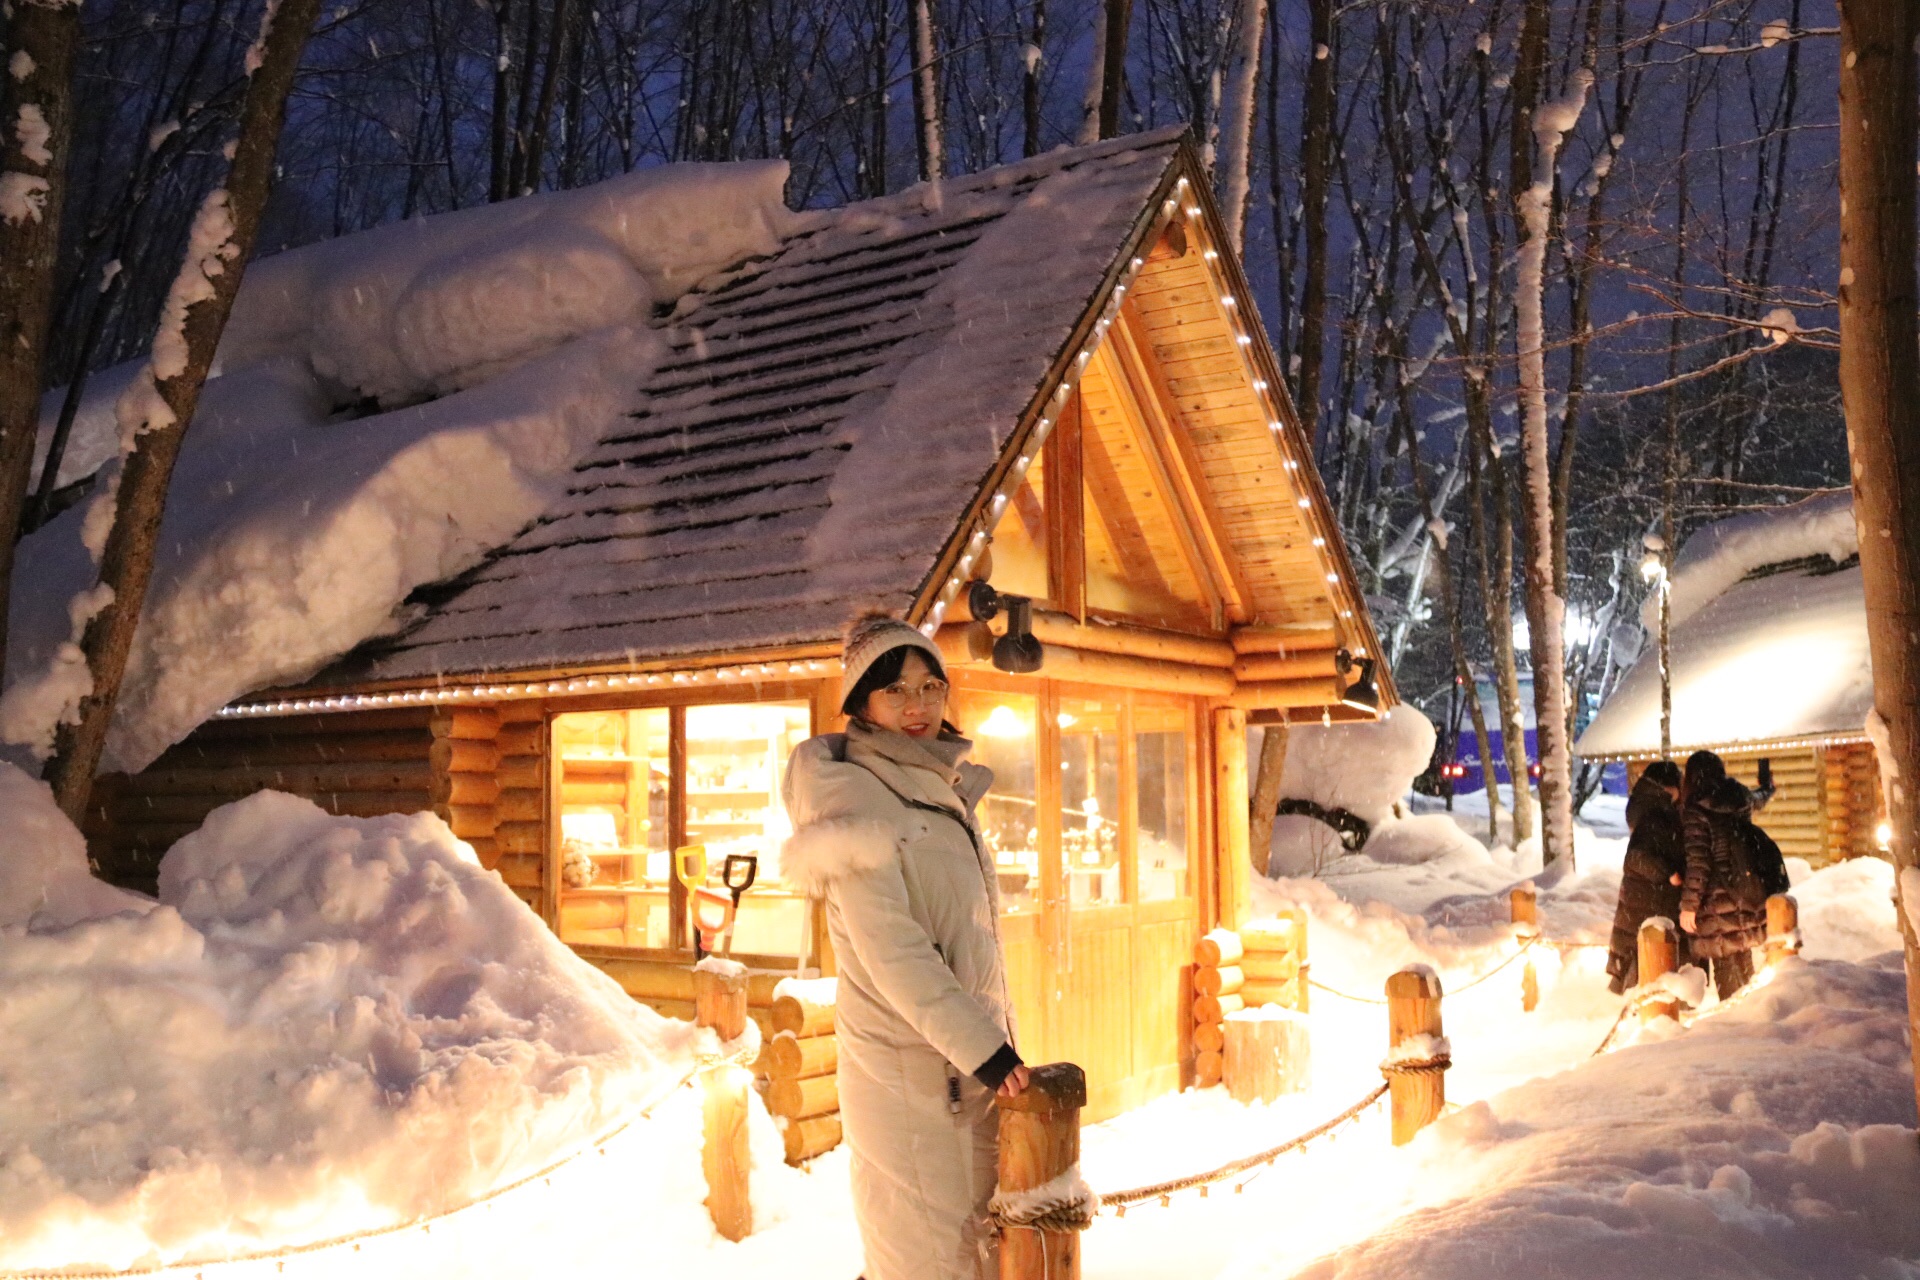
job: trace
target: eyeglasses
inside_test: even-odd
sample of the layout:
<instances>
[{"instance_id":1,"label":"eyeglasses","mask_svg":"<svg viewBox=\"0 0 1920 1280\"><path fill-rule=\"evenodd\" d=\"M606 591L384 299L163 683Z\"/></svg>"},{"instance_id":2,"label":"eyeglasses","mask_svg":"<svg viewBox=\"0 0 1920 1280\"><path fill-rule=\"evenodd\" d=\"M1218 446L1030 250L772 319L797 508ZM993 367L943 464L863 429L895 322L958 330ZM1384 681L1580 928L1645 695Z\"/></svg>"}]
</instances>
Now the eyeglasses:
<instances>
[{"instance_id":1,"label":"eyeglasses","mask_svg":"<svg viewBox=\"0 0 1920 1280\"><path fill-rule=\"evenodd\" d=\"M950 689L948 682L935 678L926 680L917 686L910 685L905 682L897 682L876 691L883 704L890 709L896 711L903 710L911 704L938 706L944 704Z\"/></svg>"}]
</instances>

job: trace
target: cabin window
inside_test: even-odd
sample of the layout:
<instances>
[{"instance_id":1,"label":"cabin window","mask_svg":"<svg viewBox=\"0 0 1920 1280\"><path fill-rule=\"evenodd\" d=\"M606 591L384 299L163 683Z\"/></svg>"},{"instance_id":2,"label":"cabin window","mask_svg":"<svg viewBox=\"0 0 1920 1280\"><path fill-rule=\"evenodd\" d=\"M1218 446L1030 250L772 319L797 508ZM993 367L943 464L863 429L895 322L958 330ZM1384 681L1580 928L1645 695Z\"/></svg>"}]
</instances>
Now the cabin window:
<instances>
[{"instance_id":1,"label":"cabin window","mask_svg":"<svg viewBox=\"0 0 1920 1280\"><path fill-rule=\"evenodd\" d=\"M975 743L969 759L994 771L994 784L975 810L980 834L995 863L1003 913L1037 911L1041 893L1039 866L1037 739L1038 700L1031 695L956 688L949 715Z\"/></svg>"},{"instance_id":2,"label":"cabin window","mask_svg":"<svg viewBox=\"0 0 1920 1280\"><path fill-rule=\"evenodd\" d=\"M668 946L667 884L670 873L670 717L665 708L569 713L554 720L555 751L560 769L561 904L559 925L563 940L574 943L645 947Z\"/></svg>"},{"instance_id":3,"label":"cabin window","mask_svg":"<svg viewBox=\"0 0 1920 1280\"><path fill-rule=\"evenodd\" d=\"M1141 699L1134 708L1133 724L1137 857L1140 901L1164 901L1188 896L1189 857L1188 820L1189 773L1188 768L1188 712L1177 704L1160 704Z\"/></svg>"},{"instance_id":4,"label":"cabin window","mask_svg":"<svg viewBox=\"0 0 1920 1280\"><path fill-rule=\"evenodd\" d=\"M807 942L804 899L783 888L778 859L781 846L792 830L779 794L789 755L811 732L811 707L805 701L690 706L685 710L685 841L706 847L711 887L720 888L725 857L740 854L758 859L755 887L743 897L734 928L733 951L755 955L796 955Z\"/></svg>"},{"instance_id":5,"label":"cabin window","mask_svg":"<svg viewBox=\"0 0 1920 1280\"><path fill-rule=\"evenodd\" d=\"M552 729L559 784L559 934L568 944L668 950L687 934L674 928L673 848L703 844L708 857L708 886L720 891L726 856L750 855L758 860L756 881L741 902L731 944L736 954L797 957L808 944L804 900L783 885L778 852L791 829L778 792L791 750L812 733L811 705L798 700L565 713L554 717Z\"/></svg>"},{"instance_id":6,"label":"cabin window","mask_svg":"<svg viewBox=\"0 0 1920 1280\"><path fill-rule=\"evenodd\" d=\"M1059 800L1062 853L1070 904L1076 906L1112 905L1125 901L1120 756L1122 702L1063 697L1058 714L1061 772Z\"/></svg>"}]
</instances>

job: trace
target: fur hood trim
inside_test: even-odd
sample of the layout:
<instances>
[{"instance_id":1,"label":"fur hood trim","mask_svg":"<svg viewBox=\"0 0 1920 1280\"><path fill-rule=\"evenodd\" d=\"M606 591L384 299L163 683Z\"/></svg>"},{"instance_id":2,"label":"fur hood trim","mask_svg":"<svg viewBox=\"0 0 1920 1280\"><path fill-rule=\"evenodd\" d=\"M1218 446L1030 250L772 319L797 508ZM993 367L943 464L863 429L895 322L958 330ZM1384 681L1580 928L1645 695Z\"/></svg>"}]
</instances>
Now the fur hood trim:
<instances>
[{"instance_id":1,"label":"fur hood trim","mask_svg":"<svg viewBox=\"0 0 1920 1280\"><path fill-rule=\"evenodd\" d=\"M814 822L799 829L782 845L781 876L801 892L812 897L822 896L829 882L841 876L879 868L896 856L900 841L899 833L889 824L878 820L845 818Z\"/></svg>"}]
</instances>

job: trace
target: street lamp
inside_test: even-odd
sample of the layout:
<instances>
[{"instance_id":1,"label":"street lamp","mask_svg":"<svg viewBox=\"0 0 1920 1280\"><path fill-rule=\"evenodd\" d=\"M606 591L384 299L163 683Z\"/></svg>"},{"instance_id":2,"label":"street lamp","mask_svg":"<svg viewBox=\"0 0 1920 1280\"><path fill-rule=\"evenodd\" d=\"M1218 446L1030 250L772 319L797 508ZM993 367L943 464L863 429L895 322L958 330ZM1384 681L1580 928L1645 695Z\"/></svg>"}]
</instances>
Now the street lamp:
<instances>
[{"instance_id":1,"label":"street lamp","mask_svg":"<svg viewBox=\"0 0 1920 1280\"><path fill-rule=\"evenodd\" d=\"M1672 701L1670 647L1670 608L1671 582L1669 570L1669 547L1667 541L1657 534L1649 533L1642 538L1645 553L1640 566L1643 578L1658 592L1659 610L1659 669L1661 693L1660 755L1663 760L1671 758L1671 735Z\"/></svg>"}]
</instances>

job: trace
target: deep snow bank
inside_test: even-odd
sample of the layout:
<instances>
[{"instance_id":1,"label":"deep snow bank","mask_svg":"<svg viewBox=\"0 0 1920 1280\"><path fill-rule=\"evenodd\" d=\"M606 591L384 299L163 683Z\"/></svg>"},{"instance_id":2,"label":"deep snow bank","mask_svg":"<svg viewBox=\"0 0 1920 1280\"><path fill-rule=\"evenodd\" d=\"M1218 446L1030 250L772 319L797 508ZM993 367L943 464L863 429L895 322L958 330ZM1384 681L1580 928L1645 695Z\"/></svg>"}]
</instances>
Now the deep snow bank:
<instances>
[{"instance_id":1,"label":"deep snow bank","mask_svg":"<svg viewBox=\"0 0 1920 1280\"><path fill-rule=\"evenodd\" d=\"M361 641L403 623L398 607L413 588L460 573L537 517L560 492L577 460L638 403L638 390L667 347L651 319L706 274L774 248L790 218L781 201L785 163L667 166L586 187L396 224L277 255L250 267L173 480L150 590L109 738L105 768L137 771L225 703L249 691L306 677ZM68 604L94 581L83 503L22 542L9 633L9 686L0 697L0 738L41 756L89 686L84 669L60 659L76 630ZM130 379L125 366L95 376L76 422L71 466L91 470L116 455L120 436L111 402ZM369 403L400 407L353 418L340 410Z\"/></svg>"},{"instance_id":2,"label":"deep snow bank","mask_svg":"<svg viewBox=\"0 0 1920 1280\"><path fill-rule=\"evenodd\" d=\"M639 1007L610 979L577 958L433 815L336 819L300 798L264 792L217 811L162 863L159 906L94 884L93 918L0 926L0 1268L114 1266L251 1252L410 1220L461 1205L591 1143L680 1078L693 1063L694 1028ZM42 787L0 764L9 869L39 841L51 902L74 903L74 833ZM653 1152L698 1185L696 1147Z\"/></svg>"},{"instance_id":3,"label":"deep snow bank","mask_svg":"<svg viewBox=\"0 0 1920 1280\"><path fill-rule=\"evenodd\" d=\"M1900 966L1892 958L1872 965L1790 961L1768 985L1682 1033L1652 1039L1474 1104L1432 1126L1408 1149L1405 1169L1381 1169L1381 1183L1403 1186L1426 1203L1315 1264L1248 1265L1232 1274L1340 1280L1459 1280L1550 1275L1581 1280L1631 1280L1665 1273L1723 1277L1907 1277L1920 1250L1920 1222L1910 1210L1920 1192L1920 1163Z\"/></svg>"},{"instance_id":4,"label":"deep snow bank","mask_svg":"<svg viewBox=\"0 0 1920 1280\"><path fill-rule=\"evenodd\" d=\"M1378 861L1410 865L1475 845L1444 821L1396 817L1395 806L1432 757L1436 734L1430 721L1414 706L1402 704L1378 721L1322 726L1298 726L1289 730L1281 793L1284 798L1310 801L1328 809L1345 809L1373 827L1364 851ZM1280 875L1307 875L1331 865L1346 854L1334 829L1313 817L1286 814L1275 820L1269 868Z\"/></svg>"}]
</instances>

